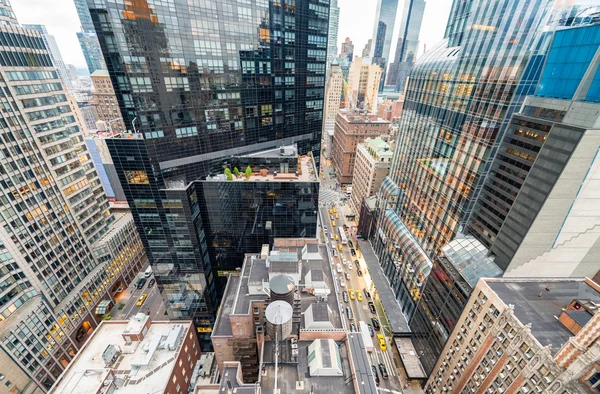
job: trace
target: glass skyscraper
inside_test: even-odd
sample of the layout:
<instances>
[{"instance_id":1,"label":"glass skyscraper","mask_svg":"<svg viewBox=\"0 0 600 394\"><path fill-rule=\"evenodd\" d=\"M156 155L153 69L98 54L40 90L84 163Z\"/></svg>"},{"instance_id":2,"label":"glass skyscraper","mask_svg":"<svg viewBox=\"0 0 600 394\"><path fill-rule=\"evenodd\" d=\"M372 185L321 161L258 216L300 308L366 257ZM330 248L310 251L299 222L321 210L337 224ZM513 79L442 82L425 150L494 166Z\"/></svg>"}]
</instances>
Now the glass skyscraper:
<instances>
[{"instance_id":1,"label":"glass skyscraper","mask_svg":"<svg viewBox=\"0 0 600 394\"><path fill-rule=\"evenodd\" d=\"M378 0L374 27L369 56L372 58L372 62L381 66L385 70L389 59L392 37L396 20L396 16L398 5L398 0Z\"/></svg>"},{"instance_id":2,"label":"glass skyscraper","mask_svg":"<svg viewBox=\"0 0 600 394\"><path fill-rule=\"evenodd\" d=\"M405 312L410 319L421 296L423 287L432 267L432 258L463 229L489 168L490 158L494 156L511 114L519 108L526 95L533 93L538 81L550 36L548 32L557 22L553 2L546 0L512 0L500 2L486 1L454 1L444 40L428 51L417 63L411 73L396 144L397 148L388 179L383 183L379 193L378 229L372 240L380 261Z\"/></svg>"},{"instance_id":3,"label":"glass skyscraper","mask_svg":"<svg viewBox=\"0 0 600 394\"><path fill-rule=\"evenodd\" d=\"M78 14L81 25L81 31L76 33L90 74L97 70L105 70L106 66L103 59L102 53L95 31L92 19L87 5L86 0L73 0Z\"/></svg>"},{"instance_id":4,"label":"glass skyscraper","mask_svg":"<svg viewBox=\"0 0 600 394\"><path fill-rule=\"evenodd\" d=\"M211 328L217 304L217 295L222 289L215 285L218 268L233 269L241 264L241 260L224 262L222 257L237 255L216 249L238 248L230 236L222 244L214 235L222 220L243 220L235 209L218 215L203 215L206 189L201 182L223 174L225 167L233 171L238 159L243 173L249 164L236 158L286 145L296 145L300 156L311 154L317 169L319 160L329 20L329 0L244 1L228 0L218 2L195 0L168 6L160 2L137 0L123 3L87 1L125 122L133 133L107 141L112 156L168 308L171 317L191 318L206 332ZM256 189L238 192L245 195L255 192L256 198L242 201L246 214L257 219L256 225L276 227L278 222L261 213L281 209L266 207L274 199L268 194L284 197L291 193L287 188L270 191ZM294 166L287 166L277 172L294 173ZM215 202L209 201L206 210L216 209ZM306 217L307 213L297 208L295 215ZM301 226L291 227L297 229L297 237L303 233ZM290 210L295 204L279 202ZM250 171L261 171L256 163Z\"/></svg>"}]
</instances>

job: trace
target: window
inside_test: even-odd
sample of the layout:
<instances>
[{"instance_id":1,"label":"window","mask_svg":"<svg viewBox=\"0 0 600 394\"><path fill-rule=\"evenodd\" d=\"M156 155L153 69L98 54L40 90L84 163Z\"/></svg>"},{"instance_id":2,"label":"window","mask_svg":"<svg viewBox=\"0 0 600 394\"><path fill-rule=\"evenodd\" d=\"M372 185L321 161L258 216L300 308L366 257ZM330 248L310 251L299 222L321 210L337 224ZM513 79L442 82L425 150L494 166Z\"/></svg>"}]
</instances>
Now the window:
<instances>
[{"instance_id":1,"label":"window","mask_svg":"<svg viewBox=\"0 0 600 394\"><path fill-rule=\"evenodd\" d=\"M124 173L128 184L149 184L149 180L146 172L141 170L125 170Z\"/></svg>"},{"instance_id":2,"label":"window","mask_svg":"<svg viewBox=\"0 0 600 394\"><path fill-rule=\"evenodd\" d=\"M193 127L188 127L176 129L176 137L179 138L184 138L198 135L197 129L194 125Z\"/></svg>"}]
</instances>

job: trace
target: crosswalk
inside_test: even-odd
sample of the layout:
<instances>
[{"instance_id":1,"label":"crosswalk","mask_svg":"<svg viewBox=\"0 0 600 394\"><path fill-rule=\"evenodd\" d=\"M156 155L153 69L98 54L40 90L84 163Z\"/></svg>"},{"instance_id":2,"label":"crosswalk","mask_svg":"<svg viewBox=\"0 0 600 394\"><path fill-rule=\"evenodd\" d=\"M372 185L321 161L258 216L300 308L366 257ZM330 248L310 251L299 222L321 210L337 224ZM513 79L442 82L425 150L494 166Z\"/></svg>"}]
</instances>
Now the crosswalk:
<instances>
[{"instance_id":1,"label":"crosswalk","mask_svg":"<svg viewBox=\"0 0 600 394\"><path fill-rule=\"evenodd\" d=\"M379 363L383 363L385 365L388 372L391 376L396 377L397 375L396 368L390 355L388 351L381 351L378 349L373 349L375 350L368 355L371 361L372 365L378 366ZM387 338L386 341L390 341Z\"/></svg>"},{"instance_id":2,"label":"crosswalk","mask_svg":"<svg viewBox=\"0 0 600 394\"><path fill-rule=\"evenodd\" d=\"M338 203L342 197L341 193L335 190L325 189L327 188L321 188L319 194L319 206L329 208L332 206L332 203Z\"/></svg>"}]
</instances>

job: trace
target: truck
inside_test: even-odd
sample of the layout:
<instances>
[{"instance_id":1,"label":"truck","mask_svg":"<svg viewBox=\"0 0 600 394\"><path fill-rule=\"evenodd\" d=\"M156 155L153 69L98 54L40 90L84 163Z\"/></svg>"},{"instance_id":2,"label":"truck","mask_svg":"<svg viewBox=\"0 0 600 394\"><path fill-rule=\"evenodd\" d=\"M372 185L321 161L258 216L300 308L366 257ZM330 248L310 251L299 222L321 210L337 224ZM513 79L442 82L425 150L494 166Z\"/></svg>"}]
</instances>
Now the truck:
<instances>
[{"instance_id":1,"label":"truck","mask_svg":"<svg viewBox=\"0 0 600 394\"><path fill-rule=\"evenodd\" d=\"M363 321L359 321L359 327L363 340L365 347L366 351L370 353L372 352L374 348L372 338L371 338L367 324Z\"/></svg>"},{"instance_id":2,"label":"truck","mask_svg":"<svg viewBox=\"0 0 600 394\"><path fill-rule=\"evenodd\" d=\"M150 266L145 270L144 275L145 278L149 278L151 276L153 272L151 266Z\"/></svg>"}]
</instances>

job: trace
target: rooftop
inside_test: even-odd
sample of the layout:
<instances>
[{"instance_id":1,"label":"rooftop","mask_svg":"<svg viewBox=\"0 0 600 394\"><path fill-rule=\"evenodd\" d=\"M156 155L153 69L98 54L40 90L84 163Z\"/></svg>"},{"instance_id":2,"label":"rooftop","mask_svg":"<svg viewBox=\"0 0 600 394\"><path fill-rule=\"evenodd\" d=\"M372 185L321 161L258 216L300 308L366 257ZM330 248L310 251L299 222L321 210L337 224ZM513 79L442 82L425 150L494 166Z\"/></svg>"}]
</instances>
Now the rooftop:
<instances>
[{"instance_id":1,"label":"rooftop","mask_svg":"<svg viewBox=\"0 0 600 394\"><path fill-rule=\"evenodd\" d=\"M298 156L298 162L299 168L298 175L296 175L296 171L292 168L289 169L290 173L284 173L278 172L275 176L271 170L264 175L259 172L253 172L247 181L242 169L240 169L240 175L238 178L233 174L232 182L264 182L268 181L273 182L318 182L316 167L311 156L305 155L307 156ZM207 181L227 181L226 177L223 173L206 180Z\"/></svg>"},{"instance_id":2,"label":"rooftop","mask_svg":"<svg viewBox=\"0 0 600 394\"><path fill-rule=\"evenodd\" d=\"M94 77L109 77L109 72L106 70L96 70L89 76Z\"/></svg>"},{"instance_id":3,"label":"rooftop","mask_svg":"<svg viewBox=\"0 0 600 394\"><path fill-rule=\"evenodd\" d=\"M484 245L472 236L466 236L463 238L456 238L448 244L441 248L445 257L458 272L472 287L476 286L479 279L483 277L487 278L498 277L502 275L502 271L494 262L494 258L488 255L488 250Z\"/></svg>"},{"instance_id":4,"label":"rooftop","mask_svg":"<svg viewBox=\"0 0 600 394\"><path fill-rule=\"evenodd\" d=\"M557 320L563 309L575 299L590 300L596 304L600 303L600 293L598 285L588 279L498 279L485 279L488 285L506 305L514 305L514 315L524 324L531 324L531 333L542 346L552 345L552 354L556 354L556 352L574 335Z\"/></svg>"},{"instance_id":5,"label":"rooftop","mask_svg":"<svg viewBox=\"0 0 600 394\"><path fill-rule=\"evenodd\" d=\"M339 116L349 123L362 123L377 124L388 125L391 123L381 118L376 114L369 114L366 110L348 109L342 109L338 112L338 116Z\"/></svg>"},{"instance_id":6,"label":"rooftop","mask_svg":"<svg viewBox=\"0 0 600 394\"><path fill-rule=\"evenodd\" d=\"M127 344L121 334L128 328L133 329L128 321L103 321L66 369L51 390L51 393L62 394L86 394L98 392L103 385L105 379L112 373L117 379L118 392L122 394L130 393L134 394L164 391L168 383L183 342L182 340L192 327L191 322L180 321L174 322L152 322L143 340L139 342L135 341ZM121 350L116 362L113 366L106 367L103 355L109 344ZM174 331L179 333L176 347L172 350L166 343Z\"/></svg>"}]
</instances>

